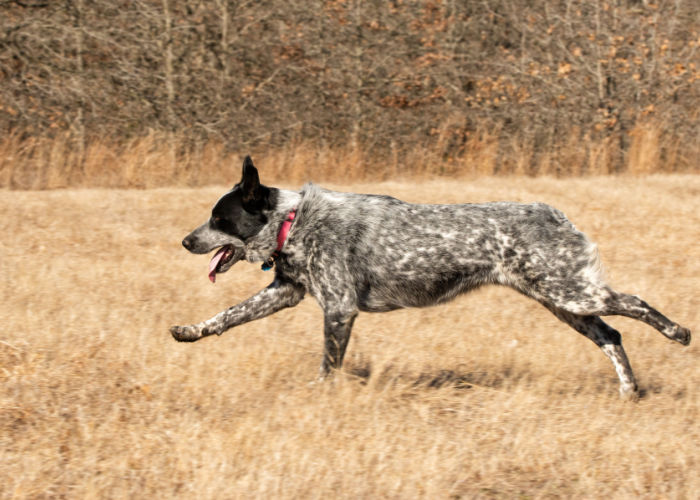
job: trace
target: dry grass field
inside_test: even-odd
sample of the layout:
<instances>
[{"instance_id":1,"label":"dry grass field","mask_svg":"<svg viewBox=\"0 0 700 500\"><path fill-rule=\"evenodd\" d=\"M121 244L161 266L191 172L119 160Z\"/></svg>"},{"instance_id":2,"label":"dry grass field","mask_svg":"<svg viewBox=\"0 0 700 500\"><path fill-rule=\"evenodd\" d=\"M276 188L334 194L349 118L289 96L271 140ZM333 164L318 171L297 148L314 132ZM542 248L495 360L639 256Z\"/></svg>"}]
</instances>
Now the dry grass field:
<instances>
[{"instance_id":1,"label":"dry grass field","mask_svg":"<svg viewBox=\"0 0 700 500\"><path fill-rule=\"evenodd\" d=\"M264 287L272 277L253 264L239 263L213 285L207 280L207 257L188 254L179 244L184 235L203 220L225 186L192 189L0 191L0 318L0 498L665 498L698 498L700 487L700 347L700 175L562 179L509 177L332 186L344 190L387 193L410 201L445 202L501 200L544 201L561 208L578 227L598 242L609 282L622 291L637 294L697 335L686 349L642 323L623 318L609 319L620 332L645 396L636 404L619 401L616 375L609 361L592 343L558 321L540 305L504 288L486 288L439 307L358 316L344 369L332 382L312 385L322 351L321 311L310 296L298 307L190 345L172 340L167 327L202 320Z\"/></svg>"}]
</instances>

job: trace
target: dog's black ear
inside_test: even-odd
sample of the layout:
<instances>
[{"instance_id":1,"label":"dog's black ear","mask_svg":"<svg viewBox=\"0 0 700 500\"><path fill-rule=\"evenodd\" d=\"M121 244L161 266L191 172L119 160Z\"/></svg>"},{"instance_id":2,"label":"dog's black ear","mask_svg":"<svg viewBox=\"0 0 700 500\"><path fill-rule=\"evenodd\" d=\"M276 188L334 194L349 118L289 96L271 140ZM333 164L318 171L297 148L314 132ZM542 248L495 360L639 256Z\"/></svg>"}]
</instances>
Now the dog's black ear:
<instances>
[{"instance_id":1,"label":"dog's black ear","mask_svg":"<svg viewBox=\"0 0 700 500\"><path fill-rule=\"evenodd\" d=\"M243 163L242 172L242 179L240 183L243 195L243 202L250 202L258 199L260 195L260 184L258 172L250 156L246 156Z\"/></svg>"}]
</instances>

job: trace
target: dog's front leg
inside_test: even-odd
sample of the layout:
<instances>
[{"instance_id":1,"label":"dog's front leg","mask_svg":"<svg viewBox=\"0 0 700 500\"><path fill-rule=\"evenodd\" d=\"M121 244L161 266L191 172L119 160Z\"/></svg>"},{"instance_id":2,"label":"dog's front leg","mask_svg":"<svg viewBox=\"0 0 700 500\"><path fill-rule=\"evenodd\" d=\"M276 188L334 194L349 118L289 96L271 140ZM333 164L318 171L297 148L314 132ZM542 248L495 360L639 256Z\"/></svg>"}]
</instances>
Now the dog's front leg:
<instances>
[{"instance_id":1,"label":"dog's front leg","mask_svg":"<svg viewBox=\"0 0 700 500\"><path fill-rule=\"evenodd\" d=\"M192 342L213 334L221 335L225 331L235 326L267 316L285 308L295 306L303 299L305 292L304 288L300 285L276 279L273 283L245 301L230 308L203 322L194 325L182 326L174 326L170 328L170 332L176 340L183 342Z\"/></svg>"},{"instance_id":2,"label":"dog's front leg","mask_svg":"<svg viewBox=\"0 0 700 500\"><path fill-rule=\"evenodd\" d=\"M345 353L350 337L354 321L357 315L357 311L351 311L335 312L331 313L327 312L324 315L324 354L320 368L319 375L319 380L323 380L330 374L331 370L341 369Z\"/></svg>"}]
</instances>

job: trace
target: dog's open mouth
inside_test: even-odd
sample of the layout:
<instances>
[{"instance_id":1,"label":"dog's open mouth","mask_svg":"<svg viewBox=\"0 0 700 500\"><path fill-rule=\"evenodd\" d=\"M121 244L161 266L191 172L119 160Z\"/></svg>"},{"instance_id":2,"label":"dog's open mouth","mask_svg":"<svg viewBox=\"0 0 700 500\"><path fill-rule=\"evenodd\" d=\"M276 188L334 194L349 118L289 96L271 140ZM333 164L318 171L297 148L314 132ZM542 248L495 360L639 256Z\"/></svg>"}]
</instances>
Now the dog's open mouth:
<instances>
[{"instance_id":1,"label":"dog's open mouth","mask_svg":"<svg viewBox=\"0 0 700 500\"><path fill-rule=\"evenodd\" d=\"M209 263L209 278L212 283L215 283L217 273L226 271L230 266L225 265L230 262L234 256L235 252L232 245L225 245L216 252Z\"/></svg>"}]
</instances>

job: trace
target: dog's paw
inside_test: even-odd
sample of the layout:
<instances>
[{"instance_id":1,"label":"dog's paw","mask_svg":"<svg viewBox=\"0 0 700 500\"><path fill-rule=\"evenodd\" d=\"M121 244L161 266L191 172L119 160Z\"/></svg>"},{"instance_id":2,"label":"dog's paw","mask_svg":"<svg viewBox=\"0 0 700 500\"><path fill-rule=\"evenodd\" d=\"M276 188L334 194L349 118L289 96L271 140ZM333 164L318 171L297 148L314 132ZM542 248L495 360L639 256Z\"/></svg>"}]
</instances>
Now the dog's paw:
<instances>
[{"instance_id":1,"label":"dog's paw","mask_svg":"<svg viewBox=\"0 0 700 500\"><path fill-rule=\"evenodd\" d=\"M682 327L678 325L675 330L674 336L674 340L686 346L690 344L691 340L691 334L690 329Z\"/></svg>"},{"instance_id":2,"label":"dog's paw","mask_svg":"<svg viewBox=\"0 0 700 500\"><path fill-rule=\"evenodd\" d=\"M634 403L634 402L638 402L641 397L641 395L636 383L621 385L620 390L620 396L621 400Z\"/></svg>"},{"instance_id":3,"label":"dog's paw","mask_svg":"<svg viewBox=\"0 0 700 500\"><path fill-rule=\"evenodd\" d=\"M194 325L190 325L186 326L174 326L169 329L174 339L180 342L193 342L198 340L203 337L203 333L201 329Z\"/></svg>"}]
</instances>

